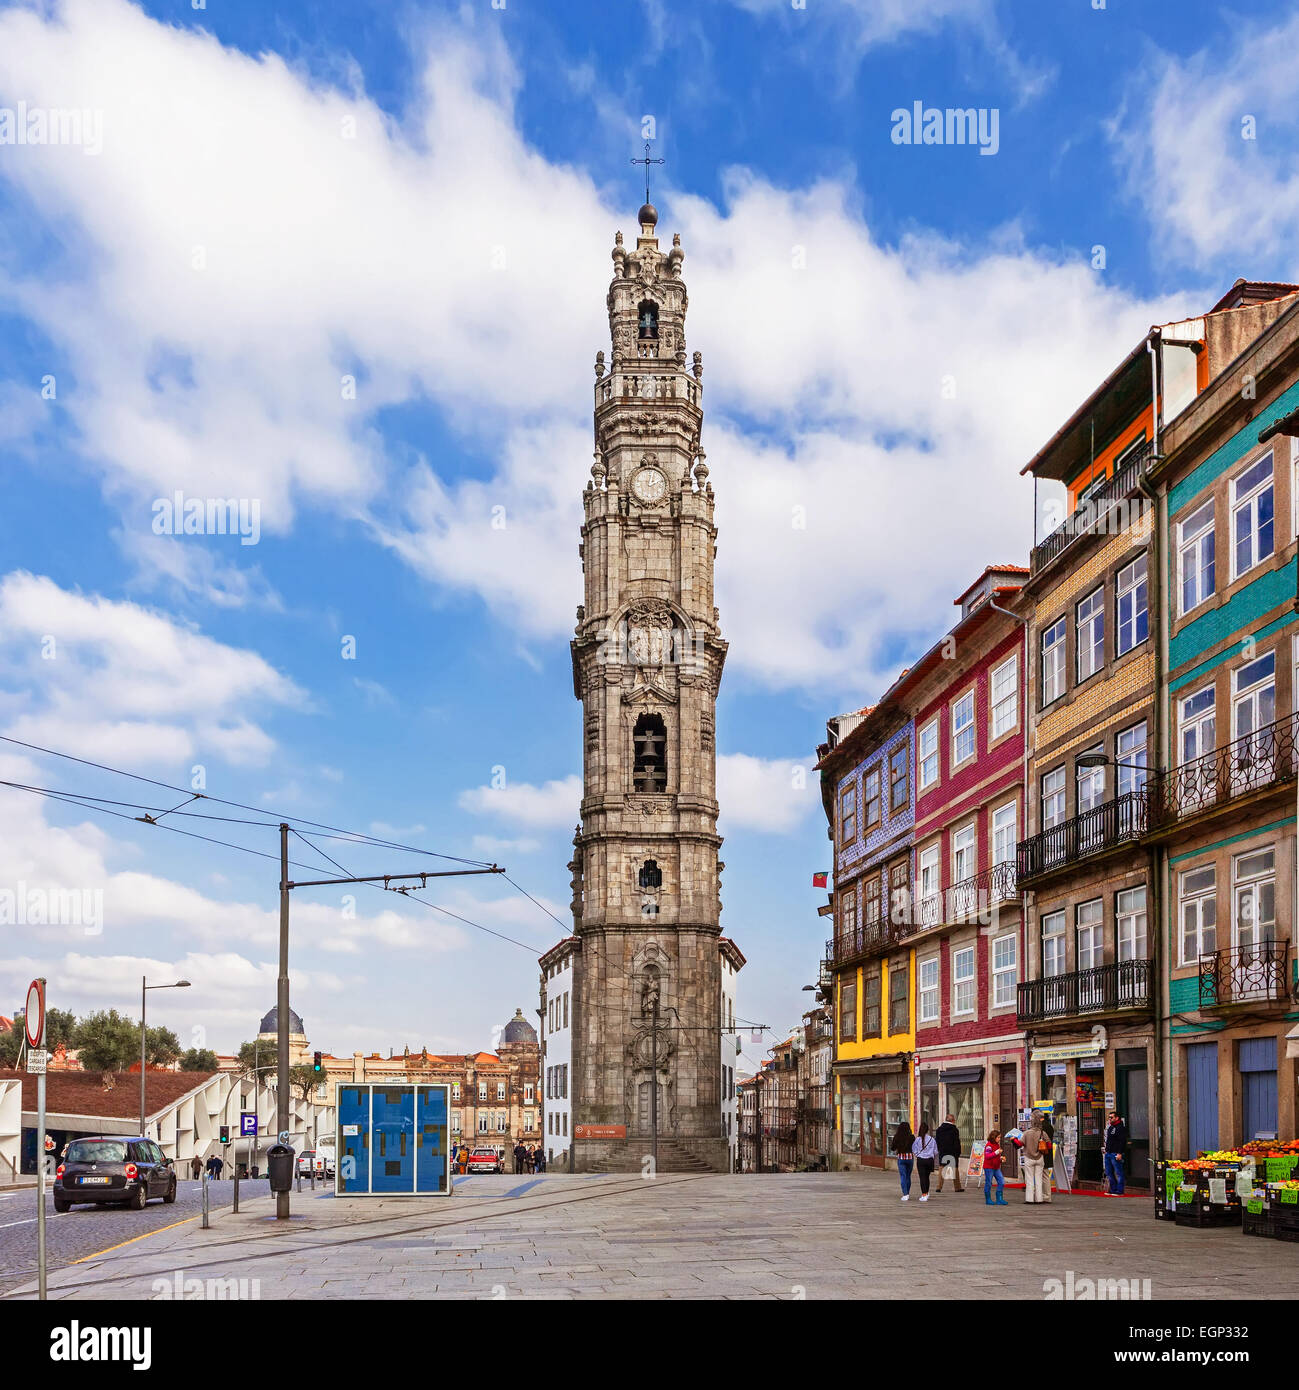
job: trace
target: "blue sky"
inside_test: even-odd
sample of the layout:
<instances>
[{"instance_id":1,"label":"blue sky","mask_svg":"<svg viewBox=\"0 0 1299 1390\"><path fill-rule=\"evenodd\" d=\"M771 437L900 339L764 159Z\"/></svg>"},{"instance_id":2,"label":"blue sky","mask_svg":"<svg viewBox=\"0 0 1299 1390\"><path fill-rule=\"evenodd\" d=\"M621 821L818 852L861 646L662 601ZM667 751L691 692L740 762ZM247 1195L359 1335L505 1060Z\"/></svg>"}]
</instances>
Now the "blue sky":
<instances>
[{"instance_id":1,"label":"blue sky","mask_svg":"<svg viewBox=\"0 0 1299 1390\"><path fill-rule=\"evenodd\" d=\"M0 144L0 444L5 504L0 570L0 733L186 786L200 765L212 795L508 867L511 876L565 922L581 731L566 648L580 591L576 528L590 451L591 361L608 340L603 308L614 230L634 233L643 120L655 120L660 233L683 235L691 347L704 352L709 464L719 503L718 597L730 654L718 710L726 930L748 955L739 1012L783 1032L798 1019L825 935L809 877L830 858L811 763L828 715L866 703L950 624L950 601L989 562L1022 561L1031 542L1034 497L1017 470L1150 323L1208 307L1235 278L1294 279L1299 209L1293 52L1299 25L1280 4L1240 14L1207 3L1010 5L988 0L721 0L696 6L563 4L147 5L74 0L0 8L0 109L89 111L82 145ZM141 973L195 981L153 1007L186 1040L233 1047L274 999L275 865L247 855L0 789L0 885L103 891L103 929L13 927L0 978L12 1007L32 973L48 975L52 1004L130 1009ZM294 1003L324 1049L479 1049L515 1010L537 1007L535 959L561 928L503 882L467 879L428 896L521 946L376 892L295 901ZM175 493L257 499L258 541L153 534L153 503ZM916 103L997 112L998 149L894 143L892 112ZM0 778L125 799L145 795L121 780L7 746ZM399 869L404 854L320 842L357 874ZM273 854L272 831L225 824L213 832Z\"/></svg>"}]
</instances>

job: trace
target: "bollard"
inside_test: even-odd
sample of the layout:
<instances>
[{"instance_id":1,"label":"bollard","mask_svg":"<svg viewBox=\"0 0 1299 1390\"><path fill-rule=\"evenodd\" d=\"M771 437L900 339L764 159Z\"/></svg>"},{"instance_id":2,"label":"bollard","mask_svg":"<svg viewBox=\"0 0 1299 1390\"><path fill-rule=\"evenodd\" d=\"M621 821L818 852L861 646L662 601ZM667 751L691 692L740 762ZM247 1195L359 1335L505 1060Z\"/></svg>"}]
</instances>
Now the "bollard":
<instances>
[{"instance_id":1,"label":"bollard","mask_svg":"<svg viewBox=\"0 0 1299 1390\"><path fill-rule=\"evenodd\" d=\"M232 1213L237 1214L239 1210L239 1188L240 1176L238 1163L234 1165L233 1188Z\"/></svg>"},{"instance_id":2,"label":"bollard","mask_svg":"<svg viewBox=\"0 0 1299 1390\"><path fill-rule=\"evenodd\" d=\"M201 1208L201 1229L209 1229L209 1183L206 1173L202 1181Z\"/></svg>"},{"instance_id":3,"label":"bollard","mask_svg":"<svg viewBox=\"0 0 1299 1390\"><path fill-rule=\"evenodd\" d=\"M316 1185L316 1169L313 1161L311 1173L311 1189L314 1193Z\"/></svg>"}]
</instances>

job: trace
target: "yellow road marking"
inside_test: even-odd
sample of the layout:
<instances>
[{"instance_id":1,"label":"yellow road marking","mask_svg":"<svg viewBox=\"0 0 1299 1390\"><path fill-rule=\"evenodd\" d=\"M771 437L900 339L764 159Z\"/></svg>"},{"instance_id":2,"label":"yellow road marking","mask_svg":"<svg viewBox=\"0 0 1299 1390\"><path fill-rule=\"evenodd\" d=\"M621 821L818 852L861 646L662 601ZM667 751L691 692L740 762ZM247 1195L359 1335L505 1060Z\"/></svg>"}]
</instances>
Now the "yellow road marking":
<instances>
[{"instance_id":1,"label":"yellow road marking","mask_svg":"<svg viewBox=\"0 0 1299 1390\"><path fill-rule=\"evenodd\" d=\"M192 1216L162 1227L157 1228L109 1247L94 1254L83 1257L70 1263L74 1265L89 1261L153 1235L180 1226L196 1219L196 1217Z\"/></svg>"}]
</instances>

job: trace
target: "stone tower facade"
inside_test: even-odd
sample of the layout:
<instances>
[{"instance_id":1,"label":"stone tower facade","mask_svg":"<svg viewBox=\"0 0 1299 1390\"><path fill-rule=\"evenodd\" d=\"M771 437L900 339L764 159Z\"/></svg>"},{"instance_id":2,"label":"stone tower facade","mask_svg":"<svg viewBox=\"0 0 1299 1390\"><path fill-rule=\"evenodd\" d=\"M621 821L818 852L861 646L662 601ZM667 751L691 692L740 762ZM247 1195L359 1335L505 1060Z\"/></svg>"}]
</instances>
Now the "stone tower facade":
<instances>
[{"instance_id":1,"label":"stone tower facade","mask_svg":"<svg viewBox=\"0 0 1299 1390\"><path fill-rule=\"evenodd\" d=\"M574 692L583 705L584 790L573 864L575 955L572 1102L574 1168L639 1168L650 1151L656 1080L658 1168L727 1168L727 1144L722 1120L720 890L715 782L715 701L726 653L713 600L714 499L701 444L702 358L697 351L688 367L684 324L688 306L679 236L665 253L655 233L658 213L648 203L639 212L640 234L631 250L616 236L613 277L607 298L613 356L598 353L595 368L594 461L585 494L581 549L585 592L572 645Z\"/></svg>"}]
</instances>

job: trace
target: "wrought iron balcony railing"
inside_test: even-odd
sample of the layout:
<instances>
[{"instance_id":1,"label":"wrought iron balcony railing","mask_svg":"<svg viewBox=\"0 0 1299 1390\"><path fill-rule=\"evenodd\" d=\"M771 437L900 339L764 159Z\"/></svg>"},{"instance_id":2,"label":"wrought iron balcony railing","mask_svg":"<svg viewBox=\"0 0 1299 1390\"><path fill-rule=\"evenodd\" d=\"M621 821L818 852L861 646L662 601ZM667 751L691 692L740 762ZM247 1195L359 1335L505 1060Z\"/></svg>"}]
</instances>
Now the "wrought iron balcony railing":
<instances>
[{"instance_id":1,"label":"wrought iron balcony railing","mask_svg":"<svg viewBox=\"0 0 1299 1390\"><path fill-rule=\"evenodd\" d=\"M973 920L990 918L992 910L1001 903L1015 901L1017 894L1017 865L1008 861L996 864L978 874L964 879L937 893L917 899L917 920L919 929L924 930L940 925L968 923Z\"/></svg>"},{"instance_id":2,"label":"wrought iron balcony railing","mask_svg":"<svg viewBox=\"0 0 1299 1390\"><path fill-rule=\"evenodd\" d=\"M1150 448L1149 443L1140 452L1128 460L1114 476L1079 505L1060 527L1034 548L1031 554L1031 570L1034 575L1058 557L1073 541L1095 529L1108 530L1116 524L1122 528L1131 523L1130 519L1121 514L1116 517L1112 514L1137 491L1139 476L1149 456Z\"/></svg>"},{"instance_id":3,"label":"wrought iron balcony railing","mask_svg":"<svg viewBox=\"0 0 1299 1390\"><path fill-rule=\"evenodd\" d=\"M1017 844L1018 876L1020 881L1031 880L1088 856L1143 837L1151 827L1151 807L1153 799L1150 787L1143 787L1086 810Z\"/></svg>"},{"instance_id":4,"label":"wrought iron balcony railing","mask_svg":"<svg viewBox=\"0 0 1299 1390\"><path fill-rule=\"evenodd\" d=\"M1153 991L1153 960L1145 959L1118 962L1060 975L1041 977L1018 984L1017 1018L1022 1023L1071 1018L1083 1014L1146 1008L1151 1007Z\"/></svg>"},{"instance_id":5,"label":"wrought iron balcony railing","mask_svg":"<svg viewBox=\"0 0 1299 1390\"><path fill-rule=\"evenodd\" d=\"M1278 720L1198 758L1151 779L1150 788L1153 799L1152 812L1161 826L1184 820L1250 793L1294 779L1299 761L1296 748L1299 711Z\"/></svg>"},{"instance_id":6,"label":"wrought iron balcony railing","mask_svg":"<svg viewBox=\"0 0 1299 1390\"><path fill-rule=\"evenodd\" d=\"M886 952L912 935L917 927L910 921L881 921L864 924L840 933L826 943L826 960L836 968L857 962L872 955Z\"/></svg>"},{"instance_id":7,"label":"wrought iron balcony railing","mask_svg":"<svg viewBox=\"0 0 1299 1390\"><path fill-rule=\"evenodd\" d=\"M1201 1009L1253 1003L1288 1001L1296 991L1291 978L1289 941L1264 941L1254 945L1202 954L1199 960L1199 996Z\"/></svg>"}]
</instances>

